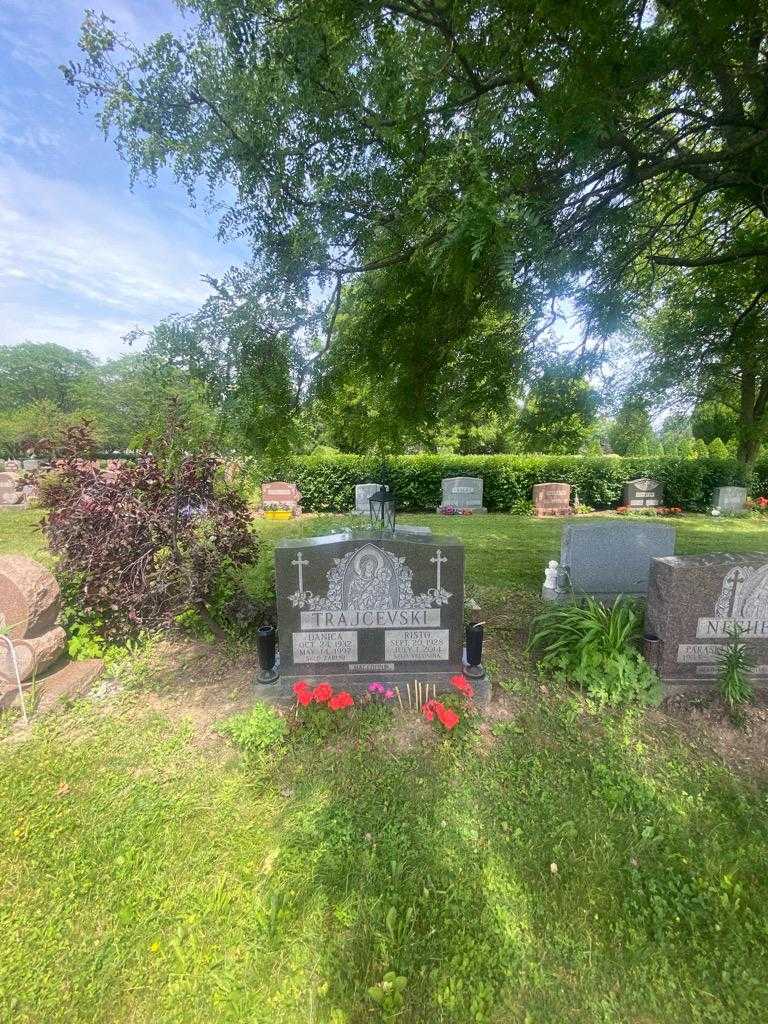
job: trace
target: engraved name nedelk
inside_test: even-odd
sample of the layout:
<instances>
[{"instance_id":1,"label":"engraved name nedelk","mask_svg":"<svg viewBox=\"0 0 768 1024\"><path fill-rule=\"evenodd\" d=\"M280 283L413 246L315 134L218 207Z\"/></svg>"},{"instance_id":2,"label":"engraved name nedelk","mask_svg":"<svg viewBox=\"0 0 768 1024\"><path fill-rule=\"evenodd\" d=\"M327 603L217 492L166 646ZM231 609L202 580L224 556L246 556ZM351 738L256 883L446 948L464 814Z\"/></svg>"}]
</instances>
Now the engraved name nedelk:
<instances>
[{"instance_id":1,"label":"engraved name nedelk","mask_svg":"<svg viewBox=\"0 0 768 1024\"><path fill-rule=\"evenodd\" d=\"M352 531L328 536L281 541L275 551L281 676L379 674L404 674L461 671L464 573L463 545L451 537L381 535L367 531Z\"/></svg>"}]
</instances>

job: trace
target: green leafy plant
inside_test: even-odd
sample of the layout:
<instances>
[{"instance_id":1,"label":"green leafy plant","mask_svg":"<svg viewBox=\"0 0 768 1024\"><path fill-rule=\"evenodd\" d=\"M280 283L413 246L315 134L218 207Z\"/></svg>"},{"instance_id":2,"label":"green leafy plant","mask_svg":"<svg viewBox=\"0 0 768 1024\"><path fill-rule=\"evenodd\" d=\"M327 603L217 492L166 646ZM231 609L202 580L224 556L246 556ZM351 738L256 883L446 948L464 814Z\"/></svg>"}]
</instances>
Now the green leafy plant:
<instances>
[{"instance_id":1,"label":"green leafy plant","mask_svg":"<svg viewBox=\"0 0 768 1024\"><path fill-rule=\"evenodd\" d=\"M753 699L754 692L747 675L752 666L744 644L741 640L742 630L735 626L731 631L729 642L718 656L719 671L718 680L721 695L731 718L736 724L742 724L744 717L743 706Z\"/></svg>"},{"instance_id":2,"label":"green leafy plant","mask_svg":"<svg viewBox=\"0 0 768 1024\"><path fill-rule=\"evenodd\" d=\"M369 987L367 991L370 998L384 1011L392 1012L401 1009L404 1003L404 991L407 985L407 978L392 971L387 971L380 982L373 986Z\"/></svg>"},{"instance_id":3,"label":"green leafy plant","mask_svg":"<svg viewBox=\"0 0 768 1024\"><path fill-rule=\"evenodd\" d=\"M218 725L217 729L220 734L230 739L238 749L250 757L256 757L282 744L287 733L286 722L275 710L264 704L258 703L251 710L233 716Z\"/></svg>"},{"instance_id":4,"label":"green leafy plant","mask_svg":"<svg viewBox=\"0 0 768 1024\"><path fill-rule=\"evenodd\" d=\"M660 690L658 678L636 648L641 632L641 616L634 602L620 596L610 608L590 596L581 601L556 606L536 620L529 648L540 651L539 670L552 672L556 680L575 682L601 705L618 705L635 702L650 703L657 701Z\"/></svg>"}]
</instances>

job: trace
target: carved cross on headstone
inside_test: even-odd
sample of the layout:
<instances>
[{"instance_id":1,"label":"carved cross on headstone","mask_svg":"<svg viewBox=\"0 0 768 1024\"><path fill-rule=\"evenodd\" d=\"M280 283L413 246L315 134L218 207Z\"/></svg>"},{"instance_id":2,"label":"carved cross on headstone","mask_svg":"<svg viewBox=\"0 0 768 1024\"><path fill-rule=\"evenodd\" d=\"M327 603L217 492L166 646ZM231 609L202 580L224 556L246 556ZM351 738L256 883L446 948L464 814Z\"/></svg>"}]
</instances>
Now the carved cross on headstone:
<instances>
[{"instance_id":1,"label":"carved cross on headstone","mask_svg":"<svg viewBox=\"0 0 768 1024\"><path fill-rule=\"evenodd\" d=\"M447 562L447 558L443 556L441 550L438 548L435 553L435 556L429 560L436 565L436 589L439 593L441 589L441 564Z\"/></svg>"},{"instance_id":2,"label":"carved cross on headstone","mask_svg":"<svg viewBox=\"0 0 768 1024\"><path fill-rule=\"evenodd\" d=\"M734 614L738 592L741 585L748 577L737 568L734 572L732 579L732 588L729 597L729 603L727 617L730 618L734 617Z\"/></svg>"},{"instance_id":3,"label":"carved cross on headstone","mask_svg":"<svg viewBox=\"0 0 768 1024\"><path fill-rule=\"evenodd\" d=\"M303 567L309 564L308 560L303 559L302 553L300 550L297 554L297 558L291 561L291 564L297 566L298 570L298 591L300 595L304 592L303 581Z\"/></svg>"}]
</instances>

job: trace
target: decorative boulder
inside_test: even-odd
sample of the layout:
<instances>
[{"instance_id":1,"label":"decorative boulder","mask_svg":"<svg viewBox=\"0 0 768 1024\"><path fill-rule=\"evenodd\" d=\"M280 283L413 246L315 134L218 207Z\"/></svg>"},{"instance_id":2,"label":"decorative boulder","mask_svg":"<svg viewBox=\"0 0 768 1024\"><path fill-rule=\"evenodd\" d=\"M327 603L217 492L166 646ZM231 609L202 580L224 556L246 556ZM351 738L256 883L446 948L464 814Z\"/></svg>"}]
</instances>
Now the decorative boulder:
<instances>
[{"instance_id":1,"label":"decorative boulder","mask_svg":"<svg viewBox=\"0 0 768 1024\"><path fill-rule=\"evenodd\" d=\"M60 588L53 575L41 564L25 556L19 555L0 556L0 625L12 639L17 639L41 636L54 626L60 611Z\"/></svg>"}]
</instances>

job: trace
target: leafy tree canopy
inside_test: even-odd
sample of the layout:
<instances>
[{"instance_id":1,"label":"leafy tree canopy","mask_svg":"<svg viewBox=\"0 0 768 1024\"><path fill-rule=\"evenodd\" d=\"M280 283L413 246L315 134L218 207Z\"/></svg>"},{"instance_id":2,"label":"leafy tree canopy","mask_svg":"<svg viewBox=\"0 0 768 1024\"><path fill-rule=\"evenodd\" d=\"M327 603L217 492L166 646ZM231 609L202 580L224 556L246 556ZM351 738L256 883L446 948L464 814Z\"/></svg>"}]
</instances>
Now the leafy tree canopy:
<instances>
[{"instance_id":1,"label":"leafy tree canopy","mask_svg":"<svg viewBox=\"0 0 768 1024\"><path fill-rule=\"evenodd\" d=\"M71 412L77 406L77 390L80 383L97 364L96 358L84 351L74 351L57 344L25 342L17 345L0 346L0 392L4 411L23 408L33 403L50 402L63 412Z\"/></svg>"}]
</instances>

